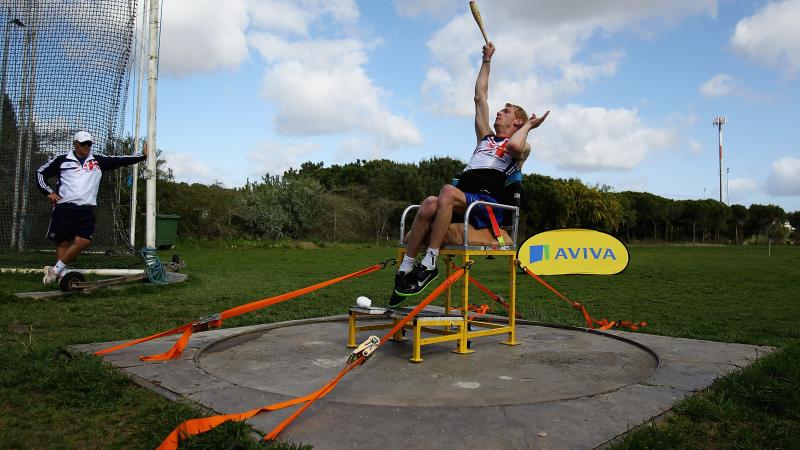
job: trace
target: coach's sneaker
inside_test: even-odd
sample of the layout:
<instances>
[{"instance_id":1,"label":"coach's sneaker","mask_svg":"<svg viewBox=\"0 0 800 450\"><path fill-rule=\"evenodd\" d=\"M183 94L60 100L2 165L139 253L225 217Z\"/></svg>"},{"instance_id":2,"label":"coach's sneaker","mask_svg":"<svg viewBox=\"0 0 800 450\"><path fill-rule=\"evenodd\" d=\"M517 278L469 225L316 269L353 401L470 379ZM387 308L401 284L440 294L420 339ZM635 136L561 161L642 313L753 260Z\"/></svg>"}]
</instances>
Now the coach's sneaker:
<instances>
[{"instance_id":1,"label":"coach's sneaker","mask_svg":"<svg viewBox=\"0 0 800 450\"><path fill-rule=\"evenodd\" d=\"M53 284L57 283L59 276L54 270L52 266L44 266L43 271L44 271L43 284Z\"/></svg>"},{"instance_id":2,"label":"coach's sneaker","mask_svg":"<svg viewBox=\"0 0 800 450\"><path fill-rule=\"evenodd\" d=\"M417 295L421 292L434 280L439 276L438 269L435 267L429 270L423 265L419 264L413 268L411 272L404 277L402 285L398 288L395 289L395 293L399 296L405 297Z\"/></svg>"}]
</instances>

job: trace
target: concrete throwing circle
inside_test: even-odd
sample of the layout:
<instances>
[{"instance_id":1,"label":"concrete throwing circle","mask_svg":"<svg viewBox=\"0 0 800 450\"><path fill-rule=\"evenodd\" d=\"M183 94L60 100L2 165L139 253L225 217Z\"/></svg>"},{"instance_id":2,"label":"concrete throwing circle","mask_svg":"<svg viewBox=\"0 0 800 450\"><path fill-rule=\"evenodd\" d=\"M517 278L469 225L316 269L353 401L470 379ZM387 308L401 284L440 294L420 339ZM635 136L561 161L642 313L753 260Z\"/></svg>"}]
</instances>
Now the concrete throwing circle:
<instances>
[{"instance_id":1,"label":"concrete throwing circle","mask_svg":"<svg viewBox=\"0 0 800 450\"><path fill-rule=\"evenodd\" d=\"M611 392L646 379L657 367L658 361L653 353L628 341L610 336L578 330L518 324L517 337L521 345L513 346L500 345L507 335L477 338L472 341L472 355L453 354L454 342L422 346L422 363L409 362L413 342L386 342L366 364L353 370L325 399L355 404L392 406L453 407L496 406L537 403L571 399ZM216 377L238 385L291 397L305 395L323 386L344 367L349 351L346 347L347 322L338 320L295 324L262 329L220 340L204 348L196 357L198 367ZM358 342L366 338L367 333L360 333ZM374 333L381 337L387 330L379 330Z\"/></svg>"}]
</instances>

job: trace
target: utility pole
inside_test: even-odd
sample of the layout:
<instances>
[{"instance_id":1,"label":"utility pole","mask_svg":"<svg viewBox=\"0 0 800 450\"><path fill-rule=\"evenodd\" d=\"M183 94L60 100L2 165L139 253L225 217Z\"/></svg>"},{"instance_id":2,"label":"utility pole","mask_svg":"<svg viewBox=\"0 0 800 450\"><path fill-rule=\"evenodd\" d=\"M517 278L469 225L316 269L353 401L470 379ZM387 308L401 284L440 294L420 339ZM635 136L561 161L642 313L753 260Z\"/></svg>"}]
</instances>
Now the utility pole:
<instances>
[{"instance_id":1,"label":"utility pole","mask_svg":"<svg viewBox=\"0 0 800 450\"><path fill-rule=\"evenodd\" d=\"M724 204L723 195L723 152L722 129L726 122L726 118L723 116L717 116L714 121L713 124L718 127L719 156L719 201Z\"/></svg>"}]
</instances>

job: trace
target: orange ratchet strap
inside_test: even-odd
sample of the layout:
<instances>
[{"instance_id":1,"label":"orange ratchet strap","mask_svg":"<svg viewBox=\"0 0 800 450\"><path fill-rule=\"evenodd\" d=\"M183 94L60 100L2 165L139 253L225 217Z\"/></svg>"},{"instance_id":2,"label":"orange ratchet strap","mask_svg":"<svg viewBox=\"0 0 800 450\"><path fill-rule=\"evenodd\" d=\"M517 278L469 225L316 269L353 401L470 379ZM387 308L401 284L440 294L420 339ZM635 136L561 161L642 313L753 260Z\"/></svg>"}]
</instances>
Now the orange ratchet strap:
<instances>
[{"instance_id":1,"label":"orange ratchet strap","mask_svg":"<svg viewBox=\"0 0 800 450\"><path fill-rule=\"evenodd\" d=\"M540 277L532 272L527 267L523 267L524 271L545 287L550 290L573 307L580 310L586 322L588 328L594 329L605 330L613 328L627 328L633 331L637 331L641 327L647 326L647 322L615 321L610 321L606 319L597 320L590 315L584 305L578 302L573 302L564 296Z\"/></svg>"},{"instance_id":2,"label":"orange ratchet strap","mask_svg":"<svg viewBox=\"0 0 800 450\"><path fill-rule=\"evenodd\" d=\"M491 314L491 310L489 306L485 303L480 306L470 304L468 306L468 310L477 313L468 317L469 320L473 320L479 317L482 317L488 314ZM463 307L453 309L459 311L463 311ZM491 321L491 319L488 320Z\"/></svg>"},{"instance_id":3,"label":"orange ratchet strap","mask_svg":"<svg viewBox=\"0 0 800 450\"><path fill-rule=\"evenodd\" d=\"M501 232L495 215L491 206L489 205L483 205L485 206L491 222L493 232L499 244L505 245L505 242Z\"/></svg>"},{"instance_id":4,"label":"orange ratchet strap","mask_svg":"<svg viewBox=\"0 0 800 450\"><path fill-rule=\"evenodd\" d=\"M500 296L496 294L489 290L486 286L479 282L472 276L469 277L469 282L485 293L494 301L499 303L508 311L509 307L508 303ZM515 312L515 317L519 319L523 319L522 315L519 311ZM456 268L455 264L451 263L451 267Z\"/></svg>"},{"instance_id":5,"label":"orange ratchet strap","mask_svg":"<svg viewBox=\"0 0 800 450\"><path fill-rule=\"evenodd\" d=\"M347 373L365 362L365 357L362 355L342 369L339 374L320 389L301 397L236 414L221 415L189 420L184 422L174 429L160 445L157 450L172 450L177 449L179 442L187 438L210 430L227 421L243 421L264 411L274 411L303 403L302 407L284 420L271 431L264 436L264 440L273 440L293 421L318 399L323 397L329 393ZM382 345L398 332L424 308L464 274L465 269L461 268L449 277L391 329L380 341L378 346Z\"/></svg>"},{"instance_id":6,"label":"orange ratchet strap","mask_svg":"<svg viewBox=\"0 0 800 450\"><path fill-rule=\"evenodd\" d=\"M175 344L167 351L161 354L139 357L143 361L156 361L173 359L179 357L188 343L193 332L202 331L212 328L217 328L221 326L223 320L227 319L295 298L345 280L365 275L385 267L387 263L374 265L356 272L273 297L267 298L232 308L217 314L188 323L176 328L149 336L131 341L95 352L95 355L104 355L125 348L162 337L180 333L184 333Z\"/></svg>"}]
</instances>

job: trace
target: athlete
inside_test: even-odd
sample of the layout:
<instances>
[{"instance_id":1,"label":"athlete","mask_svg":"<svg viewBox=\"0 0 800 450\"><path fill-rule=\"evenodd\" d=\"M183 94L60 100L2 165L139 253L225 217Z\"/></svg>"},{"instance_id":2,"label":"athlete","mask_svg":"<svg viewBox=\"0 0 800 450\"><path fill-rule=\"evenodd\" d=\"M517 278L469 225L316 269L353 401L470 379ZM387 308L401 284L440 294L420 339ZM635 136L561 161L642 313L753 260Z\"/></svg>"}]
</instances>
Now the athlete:
<instances>
[{"instance_id":1,"label":"athlete","mask_svg":"<svg viewBox=\"0 0 800 450\"><path fill-rule=\"evenodd\" d=\"M507 103L496 115L493 128L489 125L488 85L491 59L495 51L494 44L488 43L482 50L482 64L475 84L475 128L477 145L458 183L458 187L448 184L441 189L438 196L430 196L423 201L417 212L407 240L406 254L395 276L395 285L389 306L395 306L407 298L418 294L432 281L438 277L437 260L439 251L454 214L463 214L471 203L478 201L496 202L504 186L507 177L519 171L530 153L531 146L527 141L528 133L542 124L548 115L549 111L538 117L534 114L529 118L522 107ZM474 208L470 216L470 222L477 228L487 228L489 221L485 208ZM419 263L415 263L415 257L426 236L428 237L428 250ZM502 210L496 210L497 221L502 221Z\"/></svg>"},{"instance_id":2,"label":"athlete","mask_svg":"<svg viewBox=\"0 0 800 450\"><path fill-rule=\"evenodd\" d=\"M109 171L143 161L147 156L148 150L145 144L142 156L106 156L92 153L93 138L87 131L79 131L73 137L73 151L56 156L37 170L37 180L39 189L47 196L53 207L47 238L55 242L57 263L53 266L44 266L44 284L56 283L67 270L67 265L74 261L80 253L90 245L95 228L94 208L103 172ZM47 180L54 176L58 178L55 190L47 184Z\"/></svg>"}]
</instances>

